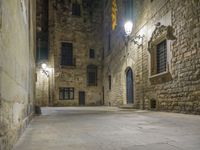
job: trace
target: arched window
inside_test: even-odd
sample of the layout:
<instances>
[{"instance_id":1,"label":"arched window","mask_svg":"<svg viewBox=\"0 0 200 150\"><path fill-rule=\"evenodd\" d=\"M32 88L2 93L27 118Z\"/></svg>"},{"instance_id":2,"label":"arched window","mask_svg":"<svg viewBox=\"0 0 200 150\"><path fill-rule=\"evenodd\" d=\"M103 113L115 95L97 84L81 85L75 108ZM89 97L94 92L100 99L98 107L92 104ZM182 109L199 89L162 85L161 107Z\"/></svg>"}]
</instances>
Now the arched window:
<instances>
[{"instance_id":1,"label":"arched window","mask_svg":"<svg viewBox=\"0 0 200 150\"><path fill-rule=\"evenodd\" d=\"M87 85L90 86L97 86L97 66L95 65L88 65L87 68Z\"/></svg>"}]
</instances>

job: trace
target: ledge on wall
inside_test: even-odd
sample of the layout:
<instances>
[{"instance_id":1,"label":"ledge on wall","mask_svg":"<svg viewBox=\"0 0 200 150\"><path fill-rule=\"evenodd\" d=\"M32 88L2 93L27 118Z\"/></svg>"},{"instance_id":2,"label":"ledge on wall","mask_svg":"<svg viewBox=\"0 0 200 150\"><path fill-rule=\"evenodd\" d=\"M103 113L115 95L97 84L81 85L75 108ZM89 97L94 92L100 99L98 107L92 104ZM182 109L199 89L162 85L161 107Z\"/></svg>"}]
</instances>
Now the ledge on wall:
<instances>
[{"instance_id":1,"label":"ledge on wall","mask_svg":"<svg viewBox=\"0 0 200 150\"><path fill-rule=\"evenodd\" d=\"M149 78L152 85L159 84L171 81L172 79L172 77L169 71L165 72L151 76Z\"/></svg>"}]
</instances>

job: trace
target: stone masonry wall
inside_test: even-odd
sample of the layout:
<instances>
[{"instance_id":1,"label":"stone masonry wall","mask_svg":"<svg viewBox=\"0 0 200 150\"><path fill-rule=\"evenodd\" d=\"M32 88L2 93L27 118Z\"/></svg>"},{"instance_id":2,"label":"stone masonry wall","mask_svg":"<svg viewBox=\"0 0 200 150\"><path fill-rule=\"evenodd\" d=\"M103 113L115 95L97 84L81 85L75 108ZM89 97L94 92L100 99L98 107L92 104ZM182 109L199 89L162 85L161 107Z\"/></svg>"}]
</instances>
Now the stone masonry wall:
<instances>
[{"instance_id":1,"label":"stone masonry wall","mask_svg":"<svg viewBox=\"0 0 200 150\"><path fill-rule=\"evenodd\" d=\"M156 110L200 114L200 50L200 0L194 0L134 0L134 10L133 14L134 28L131 37L138 35L144 35L143 46L138 47L134 42L129 42L127 54L125 50L124 33L123 25L125 21L124 18L124 5L122 1L118 1L118 21L116 30L112 31L110 29L110 14L111 2L106 4L104 12L104 55L105 53L104 65L103 80L105 92L105 98L106 104L117 105L126 104L126 96L125 71L127 67L131 67L134 73L135 101L134 105L138 108L151 109L150 104L152 99L156 100ZM150 40L158 22L162 25L172 27L173 34L175 38L174 40L169 40L168 62L169 68L170 80L166 81L160 76L154 77L154 83L150 78L150 56L148 43ZM112 90L108 90L108 75L112 75ZM111 50L108 49L108 32L111 32Z\"/></svg>"},{"instance_id":2,"label":"stone masonry wall","mask_svg":"<svg viewBox=\"0 0 200 150\"><path fill-rule=\"evenodd\" d=\"M92 1L86 0L78 0L78 3L81 4L81 16L72 16L72 3L76 1L70 1L72 2L66 0L62 1L65 4L57 3L53 0L49 0L49 35L50 43L49 41L50 50L49 57L50 67L55 69L52 77L51 75L53 88L52 90L53 94L52 97L54 106L60 106L79 105L79 91L85 91L86 95L86 105L100 105L102 102L102 79L101 75L102 71L102 48L103 50L102 41L102 7L101 2L96 0ZM73 51L75 63L75 66L62 68L60 64L61 58L61 42L63 41L69 42L73 43ZM91 64L98 66L98 81L97 86L87 86L87 66ZM74 91L75 96L74 100L69 100L63 101L59 100L59 87L74 87L75 93ZM89 59L89 49L95 49L95 59Z\"/></svg>"},{"instance_id":3,"label":"stone masonry wall","mask_svg":"<svg viewBox=\"0 0 200 150\"><path fill-rule=\"evenodd\" d=\"M47 75L43 72L41 68L41 64L39 65L38 65L36 70L37 72L36 90L36 99L35 104L39 106L49 106L49 79Z\"/></svg>"},{"instance_id":4,"label":"stone masonry wall","mask_svg":"<svg viewBox=\"0 0 200 150\"><path fill-rule=\"evenodd\" d=\"M35 21L35 3L32 1L24 0L0 0L0 16L1 14L0 21L1 25L0 26L0 150L10 150L19 137L22 133L28 124L32 116L34 109L33 110L35 93L34 91L35 87Z\"/></svg>"}]
</instances>

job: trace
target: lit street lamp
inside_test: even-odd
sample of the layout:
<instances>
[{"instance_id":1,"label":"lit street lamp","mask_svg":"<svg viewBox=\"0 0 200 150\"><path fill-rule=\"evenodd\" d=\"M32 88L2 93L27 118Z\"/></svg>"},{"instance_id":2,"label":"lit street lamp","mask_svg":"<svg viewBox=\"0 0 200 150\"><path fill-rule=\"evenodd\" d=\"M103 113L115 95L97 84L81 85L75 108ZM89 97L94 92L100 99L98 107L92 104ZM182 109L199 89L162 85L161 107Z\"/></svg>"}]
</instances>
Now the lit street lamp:
<instances>
[{"instance_id":1,"label":"lit street lamp","mask_svg":"<svg viewBox=\"0 0 200 150\"><path fill-rule=\"evenodd\" d=\"M133 24L132 21L127 21L124 26L125 32L127 37L128 36L132 33Z\"/></svg>"},{"instance_id":2,"label":"lit street lamp","mask_svg":"<svg viewBox=\"0 0 200 150\"><path fill-rule=\"evenodd\" d=\"M48 80L48 103L51 104L51 88L50 85L51 87L50 80L51 80L50 77L50 73L52 72L49 67L48 67L46 63L42 63L41 65L42 73L43 73L47 76Z\"/></svg>"},{"instance_id":3,"label":"lit street lamp","mask_svg":"<svg viewBox=\"0 0 200 150\"><path fill-rule=\"evenodd\" d=\"M130 37L130 36L132 32L133 28L133 22L129 20L127 21L126 21L124 25L125 35L127 38L126 37L127 42L126 40L127 44L126 42L127 45L129 41L131 42L135 42L133 43L139 46L141 46L143 43L143 36L139 35L140 36Z\"/></svg>"},{"instance_id":4,"label":"lit street lamp","mask_svg":"<svg viewBox=\"0 0 200 150\"><path fill-rule=\"evenodd\" d=\"M44 62L41 66L42 67L42 71L48 78L49 76L49 72L47 66L46 62L45 64Z\"/></svg>"},{"instance_id":5,"label":"lit street lamp","mask_svg":"<svg viewBox=\"0 0 200 150\"><path fill-rule=\"evenodd\" d=\"M44 63L41 65L43 67L41 68L45 70L47 68L47 64Z\"/></svg>"}]
</instances>

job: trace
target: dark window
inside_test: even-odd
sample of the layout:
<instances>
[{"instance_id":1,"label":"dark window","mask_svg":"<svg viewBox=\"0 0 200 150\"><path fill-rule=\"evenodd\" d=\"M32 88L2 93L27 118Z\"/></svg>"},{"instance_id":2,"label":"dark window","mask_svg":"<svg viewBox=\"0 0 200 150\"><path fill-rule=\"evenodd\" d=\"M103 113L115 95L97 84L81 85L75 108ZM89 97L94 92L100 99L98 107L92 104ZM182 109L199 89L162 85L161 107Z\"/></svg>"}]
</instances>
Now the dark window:
<instances>
[{"instance_id":1,"label":"dark window","mask_svg":"<svg viewBox=\"0 0 200 150\"><path fill-rule=\"evenodd\" d=\"M87 68L87 82L88 86L97 86L97 66L93 65L89 65Z\"/></svg>"},{"instance_id":2,"label":"dark window","mask_svg":"<svg viewBox=\"0 0 200 150\"><path fill-rule=\"evenodd\" d=\"M95 58L95 50L94 49L90 49L89 54L90 59L91 58Z\"/></svg>"},{"instance_id":3,"label":"dark window","mask_svg":"<svg viewBox=\"0 0 200 150\"><path fill-rule=\"evenodd\" d=\"M109 90L111 90L111 76L110 74L108 78L109 82Z\"/></svg>"},{"instance_id":4,"label":"dark window","mask_svg":"<svg viewBox=\"0 0 200 150\"><path fill-rule=\"evenodd\" d=\"M73 3L72 6L72 15L79 16L81 16L81 9L80 4L76 3Z\"/></svg>"},{"instance_id":5,"label":"dark window","mask_svg":"<svg viewBox=\"0 0 200 150\"><path fill-rule=\"evenodd\" d=\"M62 100L73 100L74 98L74 88L70 88L72 87L68 88L64 87L66 88L59 88L59 99Z\"/></svg>"},{"instance_id":6,"label":"dark window","mask_svg":"<svg viewBox=\"0 0 200 150\"><path fill-rule=\"evenodd\" d=\"M167 42L166 40L157 45L157 52L156 50L157 54L157 73L161 73L166 71L167 59Z\"/></svg>"},{"instance_id":7,"label":"dark window","mask_svg":"<svg viewBox=\"0 0 200 150\"><path fill-rule=\"evenodd\" d=\"M73 47L72 43L70 43L62 42L61 45L61 65L66 66L73 66Z\"/></svg>"}]
</instances>

